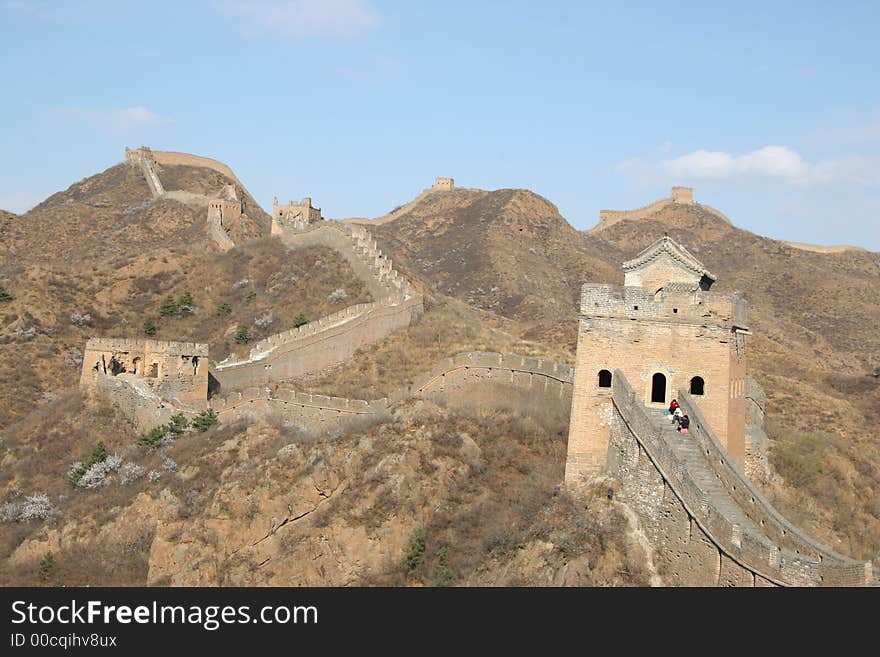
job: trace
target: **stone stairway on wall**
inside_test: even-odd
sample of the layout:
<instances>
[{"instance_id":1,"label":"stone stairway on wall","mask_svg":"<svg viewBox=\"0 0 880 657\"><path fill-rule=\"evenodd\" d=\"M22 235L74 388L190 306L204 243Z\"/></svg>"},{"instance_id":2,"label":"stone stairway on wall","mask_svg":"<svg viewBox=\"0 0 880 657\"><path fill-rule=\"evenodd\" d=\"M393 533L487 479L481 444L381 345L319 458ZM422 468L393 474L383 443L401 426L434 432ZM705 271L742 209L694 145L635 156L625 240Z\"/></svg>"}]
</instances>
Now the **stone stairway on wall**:
<instances>
[{"instance_id":1,"label":"stone stairway on wall","mask_svg":"<svg viewBox=\"0 0 880 657\"><path fill-rule=\"evenodd\" d=\"M739 505L729 496L708 464L705 454L691 437L691 434L682 434L677 431L668 416L664 416L662 410L654 409L646 409L648 415L660 433L660 438L671 448L680 461L686 468L691 478L699 485L700 489L712 497L718 509L733 523L744 529L748 528L757 533L764 533L742 511Z\"/></svg>"},{"instance_id":2,"label":"stone stairway on wall","mask_svg":"<svg viewBox=\"0 0 880 657\"><path fill-rule=\"evenodd\" d=\"M628 500L657 543L654 547L671 562L671 574L683 583L742 582L742 573L751 573L754 581L797 586L865 586L874 582L872 564L843 556L814 541L778 513L732 459L709 427L694 399L683 389L676 395L690 421L690 434L679 434L661 411L645 407L620 370L615 370L612 388L613 413L608 472L621 483L621 499ZM718 553L712 558L702 537L714 546ZM680 523L687 518L684 531Z\"/></svg>"},{"instance_id":3,"label":"stone stairway on wall","mask_svg":"<svg viewBox=\"0 0 880 657\"><path fill-rule=\"evenodd\" d=\"M388 288L389 293L397 293L411 294L412 292L408 281L401 276L393 267L392 261L383 255L376 242L365 228L358 226L339 226L343 231L349 234L353 242L355 253L362 259L370 264L376 278L384 287Z\"/></svg>"},{"instance_id":4,"label":"stone stairway on wall","mask_svg":"<svg viewBox=\"0 0 880 657\"><path fill-rule=\"evenodd\" d=\"M139 163L152 194L154 198L158 198L164 195L165 191L156 171L154 161L145 157L139 158Z\"/></svg>"},{"instance_id":5,"label":"stone stairway on wall","mask_svg":"<svg viewBox=\"0 0 880 657\"><path fill-rule=\"evenodd\" d=\"M317 221L304 228L295 229L285 226L273 231L288 247L297 248L319 245L334 249L346 258L357 276L364 281L374 300L367 304L358 304L295 329L270 336L253 344L246 360L223 360L213 368L213 373L224 388L233 390L285 380L328 367L343 361L358 349L383 339L391 332L409 325L414 318L423 312L423 299L394 268L391 260L385 257L366 228L332 221Z\"/></svg>"},{"instance_id":6,"label":"stone stairway on wall","mask_svg":"<svg viewBox=\"0 0 880 657\"><path fill-rule=\"evenodd\" d=\"M209 228L212 238L221 250L225 252L235 247L235 243L222 225L220 216L208 210L208 222Z\"/></svg>"}]
</instances>

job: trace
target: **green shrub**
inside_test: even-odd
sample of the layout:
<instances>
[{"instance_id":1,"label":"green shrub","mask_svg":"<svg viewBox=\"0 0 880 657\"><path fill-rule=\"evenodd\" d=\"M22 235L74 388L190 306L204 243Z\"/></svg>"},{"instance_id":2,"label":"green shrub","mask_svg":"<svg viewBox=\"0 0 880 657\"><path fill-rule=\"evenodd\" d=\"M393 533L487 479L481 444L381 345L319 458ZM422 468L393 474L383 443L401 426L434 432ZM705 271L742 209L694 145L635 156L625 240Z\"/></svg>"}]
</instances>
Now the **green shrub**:
<instances>
[{"instance_id":1,"label":"green shrub","mask_svg":"<svg viewBox=\"0 0 880 657\"><path fill-rule=\"evenodd\" d=\"M424 527L417 527L414 531L410 539L407 552L405 559L405 563L407 574L411 576L425 562L425 549L426 533Z\"/></svg>"},{"instance_id":2,"label":"green shrub","mask_svg":"<svg viewBox=\"0 0 880 657\"><path fill-rule=\"evenodd\" d=\"M189 422L184 415L179 413L172 415L168 423L155 427L147 433L143 434L138 438L137 443L140 446L152 450L158 448L166 437L173 441L186 431Z\"/></svg>"},{"instance_id":3,"label":"green shrub","mask_svg":"<svg viewBox=\"0 0 880 657\"><path fill-rule=\"evenodd\" d=\"M256 291L251 291L246 295L245 299L246 303L249 303L255 299L257 295Z\"/></svg>"},{"instance_id":4,"label":"green shrub","mask_svg":"<svg viewBox=\"0 0 880 657\"><path fill-rule=\"evenodd\" d=\"M234 337L235 341L240 344L246 343L250 341L252 337L249 327L245 325L240 325Z\"/></svg>"},{"instance_id":5,"label":"green shrub","mask_svg":"<svg viewBox=\"0 0 880 657\"><path fill-rule=\"evenodd\" d=\"M51 551L45 554L38 564L37 575L40 580L45 582L49 580L54 570L56 564L55 559Z\"/></svg>"},{"instance_id":6,"label":"green shrub","mask_svg":"<svg viewBox=\"0 0 880 657\"><path fill-rule=\"evenodd\" d=\"M69 480L74 486L78 485L84 474L95 464L103 462L108 456L106 447L102 440L96 446L88 460L71 469L68 475Z\"/></svg>"},{"instance_id":7,"label":"green shrub","mask_svg":"<svg viewBox=\"0 0 880 657\"><path fill-rule=\"evenodd\" d=\"M448 566L449 551L447 546L442 546L437 553L437 564L435 570L435 575L434 586L443 587L451 585L453 580L453 576Z\"/></svg>"},{"instance_id":8,"label":"green shrub","mask_svg":"<svg viewBox=\"0 0 880 657\"><path fill-rule=\"evenodd\" d=\"M216 315L221 317L230 314L231 310L231 307L229 303L223 303L218 306Z\"/></svg>"},{"instance_id":9,"label":"green shrub","mask_svg":"<svg viewBox=\"0 0 880 657\"><path fill-rule=\"evenodd\" d=\"M7 291L5 289L1 284L0 286L0 302L6 302L11 301L14 297Z\"/></svg>"},{"instance_id":10,"label":"green shrub","mask_svg":"<svg viewBox=\"0 0 880 657\"><path fill-rule=\"evenodd\" d=\"M179 308L178 304L170 294L161 302L159 310L160 315L164 317L175 316L179 314Z\"/></svg>"},{"instance_id":11,"label":"green shrub","mask_svg":"<svg viewBox=\"0 0 880 657\"><path fill-rule=\"evenodd\" d=\"M145 335L150 336L155 335L156 331L156 327L154 321L149 318L144 321L143 328Z\"/></svg>"},{"instance_id":12,"label":"green shrub","mask_svg":"<svg viewBox=\"0 0 880 657\"><path fill-rule=\"evenodd\" d=\"M198 415L192 420L191 425L193 429L199 432L204 432L214 425L218 422L218 416L216 412L209 408L208 410L204 411Z\"/></svg>"},{"instance_id":13,"label":"green shrub","mask_svg":"<svg viewBox=\"0 0 880 657\"><path fill-rule=\"evenodd\" d=\"M304 314L300 313L295 317L293 321L294 323L294 327L297 328L304 325L309 321Z\"/></svg>"},{"instance_id":14,"label":"green shrub","mask_svg":"<svg viewBox=\"0 0 880 657\"><path fill-rule=\"evenodd\" d=\"M194 309L194 301L191 293L187 292L179 299L178 304L178 314L181 316L192 313Z\"/></svg>"}]
</instances>

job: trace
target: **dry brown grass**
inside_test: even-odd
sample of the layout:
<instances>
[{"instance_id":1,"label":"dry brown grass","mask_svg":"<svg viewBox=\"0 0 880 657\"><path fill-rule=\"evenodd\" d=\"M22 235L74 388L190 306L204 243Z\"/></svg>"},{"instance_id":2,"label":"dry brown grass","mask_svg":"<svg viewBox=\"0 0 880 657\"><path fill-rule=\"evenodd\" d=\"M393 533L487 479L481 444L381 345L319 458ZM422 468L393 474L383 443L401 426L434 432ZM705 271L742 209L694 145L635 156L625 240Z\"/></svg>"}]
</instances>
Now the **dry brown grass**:
<instances>
[{"instance_id":1,"label":"dry brown grass","mask_svg":"<svg viewBox=\"0 0 880 657\"><path fill-rule=\"evenodd\" d=\"M161 269L151 276L137 275L137 267L130 267L113 292L114 297L126 296L116 303L124 307L125 325L119 327L126 337L144 337L142 321L149 316L156 323L156 339L209 342L212 358L219 361L231 353L245 354L250 346L236 344L233 338L238 326L248 326L254 340L294 328L297 316L302 315L311 321L353 304L372 300L363 283L355 276L347 262L330 248L312 247L290 251L278 239L262 238L218 256L188 256L171 269ZM160 301L167 296L177 299L190 292L195 300L195 313L182 317L160 317L159 310ZM344 288L348 297L340 303L330 302L329 295L338 288ZM254 321L271 315L272 323L260 328ZM223 304L229 305L228 314L217 314Z\"/></svg>"},{"instance_id":2,"label":"dry brown grass","mask_svg":"<svg viewBox=\"0 0 880 657\"><path fill-rule=\"evenodd\" d=\"M448 568L452 585L490 583L503 565L516 563L523 547L537 543L550 544L549 562L558 568L571 559L586 558L590 572L580 585L644 585L648 581L643 567L627 556L626 521L615 512L598 508L598 499L574 499L560 489L566 449L566 428L554 431L514 412L498 411L467 414L450 410L384 424L367 435L376 442L377 459L373 464L365 463L363 481L357 483L357 494L377 501L360 512L344 511L346 521L372 530L399 516L423 517L425 560L409 573L402 557L389 562L383 571L368 574L362 583L370 585L435 585L442 582L441 571ZM374 474L379 458L415 435L429 438L430 450L420 450L420 471L415 475L424 481L436 476L446 482L427 508L411 508L412 501L403 489L395 494L392 482ZM523 570L518 579L504 580L509 584L533 585L538 582ZM526 565L517 563L512 572ZM466 449L465 443L479 447ZM445 547L446 559L439 555Z\"/></svg>"},{"instance_id":3,"label":"dry brown grass","mask_svg":"<svg viewBox=\"0 0 880 657\"><path fill-rule=\"evenodd\" d=\"M144 321L149 317L156 325L155 339L208 342L212 358L219 360L234 352L246 353L251 346L234 342L234 335L240 325L249 326L253 341L294 327L298 314L312 320L372 298L345 260L332 249L313 247L288 252L278 240L265 238L221 254L161 251L143 256L114 270L66 270L43 267L20 270L12 276L15 299L0 306L0 429L44 402L42 392L56 393L77 385L79 373L72 350L82 350L89 336L145 338ZM169 295L176 299L189 292L195 301L194 313L183 317L160 317L159 308L163 299ZM348 297L340 303L332 303L328 296L338 288L345 288ZM70 323L72 312L90 315L89 321L81 326ZM271 314L272 323L260 329L254 322ZM229 314L217 315L223 302L230 306ZM22 337L21 330L34 330L31 337ZM0 263L0 277L5 266L11 263Z\"/></svg>"},{"instance_id":4,"label":"dry brown grass","mask_svg":"<svg viewBox=\"0 0 880 657\"><path fill-rule=\"evenodd\" d=\"M828 430L817 429L803 432L772 424L768 428L774 436L771 446L770 457L775 470L785 483L771 489L774 504L795 524L806 528L816 537L838 551L856 558L877 560L880 553L880 452L872 441L844 439Z\"/></svg>"}]
</instances>

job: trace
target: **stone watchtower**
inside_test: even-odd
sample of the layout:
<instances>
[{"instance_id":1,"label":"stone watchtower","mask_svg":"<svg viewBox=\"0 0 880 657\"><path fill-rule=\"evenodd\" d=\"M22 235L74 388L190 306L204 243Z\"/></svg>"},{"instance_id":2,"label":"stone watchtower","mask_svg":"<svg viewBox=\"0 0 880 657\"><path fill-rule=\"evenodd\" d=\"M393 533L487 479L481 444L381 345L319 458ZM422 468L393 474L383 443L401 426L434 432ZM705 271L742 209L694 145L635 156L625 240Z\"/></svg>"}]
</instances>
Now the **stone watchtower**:
<instances>
[{"instance_id":1,"label":"stone watchtower","mask_svg":"<svg viewBox=\"0 0 880 657\"><path fill-rule=\"evenodd\" d=\"M321 209L313 207L311 197L305 197L298 203L291 201L285 206L280 206L276 196L273 202L273 209L271 235L279 235L283 233L285 228L300 230L307 228L310 224L322 220Z\"/></svg>"},{"instance_id":2,"label":"stone watchtower","mask_svg":"<svg viewBox=\"0 0 880 657\"><path fill-rule=\"evenodd\" d=\"M612 412L612 376L619 368L647 407L666 409L680 388L689 392L728 453L742 465L745 449L746 381L745 336L748 332L748 304L738 293L728 296L708 291L716 279L690 252L666 236L623 265L625 277L624 288L589 283L582 286L576 366L565 478L570 485L585 476L598 475L605 469Z\"/></svg>"},{"instance_id":3,"label":"stone watchtower","mask_svg":"<svg viewBox=\"0 0 880 657\"><path fill-rule=\"evenodd\" d=\"M208 344L136 339L92 338L88 340L84 352L80 384L87 387L96 383L102 378L117 377L135 383L140 382L161 397L172 398L195 405L206 402L208 395Z\"/></svg>"}]
</instances>

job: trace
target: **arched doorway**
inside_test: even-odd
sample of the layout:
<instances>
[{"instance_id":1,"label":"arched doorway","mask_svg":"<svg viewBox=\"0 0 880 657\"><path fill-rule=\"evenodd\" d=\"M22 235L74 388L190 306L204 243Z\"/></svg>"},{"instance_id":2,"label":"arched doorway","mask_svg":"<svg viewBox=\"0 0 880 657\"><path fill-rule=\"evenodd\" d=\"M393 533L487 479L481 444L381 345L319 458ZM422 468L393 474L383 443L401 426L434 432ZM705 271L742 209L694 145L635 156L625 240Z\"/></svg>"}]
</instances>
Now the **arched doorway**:
<instances>
[{"instance_id":1,"label":"arched doorway","mask_svg":"<svg viewBox=\"0 0 880 657\"><path fill-rule=\"evenodd\" d=\"M691 379L690 384L690 394L700 396L704 395L704 387L705 383L703 378L699 376L696 376Z\"/></svg>"},{"instance_id":2,"label":"arched doorway","mask_svg":"<svg viewBox=\"0 0 880 657\"><path fill-rule=\"evenodd\" d=\"M612 373L608 370L602 369L604 370L600 370L598 377L598 384L600 388L610 388L612 384Z\"/></svg>"},{"instance_id":3,"label":"arched doorway","mask_svg":"<svg viewBox=\"0 0 880 657\"><path fill-rule=\"evenodd\" d=\"M666 376L661 373L655 373L652 378L651 399L651 403L666 403Z\"/></svg>"}]
</instances>

